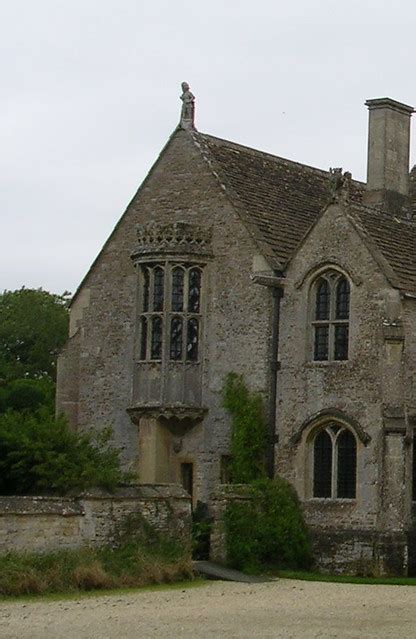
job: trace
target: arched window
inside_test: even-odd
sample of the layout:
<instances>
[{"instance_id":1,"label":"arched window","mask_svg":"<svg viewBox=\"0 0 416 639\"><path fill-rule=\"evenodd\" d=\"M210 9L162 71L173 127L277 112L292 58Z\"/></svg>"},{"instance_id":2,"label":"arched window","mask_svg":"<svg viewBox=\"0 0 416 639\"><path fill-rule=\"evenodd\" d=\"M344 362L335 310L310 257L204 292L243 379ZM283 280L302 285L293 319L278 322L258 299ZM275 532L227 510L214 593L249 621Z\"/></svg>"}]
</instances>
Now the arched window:
<instances>
[{"instance_id":1,"label":"arched window","mask_svg":"<svg viewBox=\"0 0 416 639\"><path fill-rule=\"evenodd\" d=\"M138 348L140 360L160 360L167 359L174 362L198 362L200 351L199 347L201 327L201 296L202 274L201 268L195 265L186 264L163 263L165 264L142 264L141 269L141 284L139 328L140 332Z\"/></svg>"},{"instance_id":2,"label":"arched window","mask_svg":"<svg viewBox=\"0 0 416 639\"><path fill-rule=\"evenodd\" d=\"M354 499L356 496L357 452L356 438L350 430L339 425L332 423L319 430L312 439L313 465L313 497L320 498L337 498Z\"/></svg>"},{"instance_id":3,"label":"arched window","mask_svg":"<svg viewBox=\"0 0 416 639\"><path fill-rule=\"evenodd\" d=\"M337 271L328 271L319 277L312 287L314 304L312 316L313 340L313 357L314 361L348 360L349 330L350 286L346 277Z\"/></svg>"}]
</instances>

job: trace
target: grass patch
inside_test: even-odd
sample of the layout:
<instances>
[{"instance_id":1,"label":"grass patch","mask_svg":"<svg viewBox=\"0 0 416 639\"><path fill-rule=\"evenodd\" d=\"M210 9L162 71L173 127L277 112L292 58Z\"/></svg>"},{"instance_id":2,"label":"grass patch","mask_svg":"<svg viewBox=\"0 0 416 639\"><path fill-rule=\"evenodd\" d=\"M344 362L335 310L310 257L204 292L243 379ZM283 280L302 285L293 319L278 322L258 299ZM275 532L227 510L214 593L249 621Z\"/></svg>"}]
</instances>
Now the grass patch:
<instances>
[{"instance_id":1,"label":"grass patch","mask_svg":"<svg viewBox=\"0 0 416 639\"><path fill-rule=\"evenodd\" d=\"M54 593L76 593L101 590L107 591L122 588L131 588L182 581L192 579L193 575L190 553L174 541L158 539L154 544L144 543L136 540L130 543L125 543L116 548L84 549L63 551L43 555L10 553L0 557L0 596L42 595Z\"/></svg>"},{"instance_id":2,"label":"grass patch","mask_svg":"<svg viewBox=\"0 0 416 639\"><path fill-rule=\"evenodd\" d=\"M309 581L337 583L364 584L365 585L395 585L416 586L416 577L364 577L344 575L333 575L301 571L280 570L276 575L281 578Z\"/></svg>"}]
</instances>

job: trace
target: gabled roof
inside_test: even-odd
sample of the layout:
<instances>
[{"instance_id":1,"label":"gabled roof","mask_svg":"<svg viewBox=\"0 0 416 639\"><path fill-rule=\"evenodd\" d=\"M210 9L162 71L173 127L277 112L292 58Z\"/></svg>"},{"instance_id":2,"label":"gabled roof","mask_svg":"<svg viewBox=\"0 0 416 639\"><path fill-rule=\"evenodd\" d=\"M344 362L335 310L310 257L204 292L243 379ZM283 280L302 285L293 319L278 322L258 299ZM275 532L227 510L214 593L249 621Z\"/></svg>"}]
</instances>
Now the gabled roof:
<instances>
[{"instance_id":1,"label":"gabled roof","mask_svg":"<svg viewBox=\"0 0 416 639\"><path fill-rule=\"evenodd\" d=\"M260 242L275 259L274 266L283 271L299 245L328 202L328 188L329 172L298 163L205 134L196 133L194 137L201 139L214 162L214 167L230 198L247 220L255 229ZM416 292L416 224L362 204L365 184L352 180L350 196L350 205L351 216L361 231L361 235L391 283L404 291Z\"/></svg>"},{"instance_id":2,"label":"gabled roof","mask_svg":"<svg viewBox=\"0 0 416 639\"><path fill-rule=\"evenodd\" d=\"M416 226L415 222L398 218L377 209L354 204L351 208L353 216L358 219L369 239L389 265L394 273L396 281L390 283L405 291L416 293ZM386 272L387 277L391 280Z\"/></svg>"},{"instance_id":3,"label":"gabled roof","mask_svg":"<svg viewBox=\"0 0 416 639\"><path fill-rule=\"evenodd\" d=\"M271 250L282 270L292 256L297 246L328 201L328 186L329 172L308 166L211 136L198 134L204 141L209 151L215 160L231 199L236 198L240 207L243 207L250 221L254 223L263 240ZM352 200L360 202L364 188L364 184L352 181Z\"/></svg>"}]
</instances>

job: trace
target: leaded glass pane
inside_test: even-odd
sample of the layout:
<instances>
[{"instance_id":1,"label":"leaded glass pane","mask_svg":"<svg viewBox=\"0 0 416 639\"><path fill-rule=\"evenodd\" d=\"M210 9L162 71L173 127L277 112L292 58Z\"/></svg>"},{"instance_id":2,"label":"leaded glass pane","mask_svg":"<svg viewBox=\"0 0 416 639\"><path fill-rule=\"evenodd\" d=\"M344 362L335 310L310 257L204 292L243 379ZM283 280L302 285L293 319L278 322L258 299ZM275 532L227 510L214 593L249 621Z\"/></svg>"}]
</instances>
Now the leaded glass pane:
<instances>
[{"instance_id":1,"label":"leaded glass pane","mask_svg":"<svg viewBox=\"0 0 416 639\"><path fill-rule=\"evenodd\" d=\"M330 291L329 284L326 279L321 279L318 283L316 293L316 299L315 320L328 320L330 311Z\"/></svg>"},{"instance_id":2,"label":"leaded glass pane","mask_svg":"<svg viewBox=\"0 0 416 639\"><path fill-rule=\"evenodd\" d=\"M180 360L182 357L182 341L183 327L183 323L181 318L173 318L171 321L170 344L170 360Z\"/></svg>"},{"instance_id":3,"label":"leaded glass pane","mask_svg":"<svg viewBox=\"0 0 416 639\"><path fill-rule=\"evenodd\" d=\"M323 498L331 498L332 472L332 443L331 438L326 431L321 431L316 437L314 441L314 458L313 481L313 496Z\"/></svg>"},{"instance_id":4,"label":"leaded glass pane","mask_svg":"<svg viewBox=\"0 0 416 639\"><path fill-rule=\"evenodd\" d=\"M159 317L154 317L152 320L151 351L151 359L161 359L162 355L162 319Z\"/></svg>"},{"instance_id":5,"label":"leaded glass pane","mask_svg":"<svg viewBox=\"0 0 416 639\"><path fill-rule=\"evenodd\" d=\"M348 334L349 330L348 324L341 324L339 325L335 325L334 346L334 360L348 360Z\"/></svg>"},{"instance_id":6,"label":"leaded glass pane","mask_svg":"<svg viewBox=\"0 0 416 639\"><path fill-rule=\"evenodd\" d=\"M336 292L336 319L349 319L349 311L350 289L347 279L344 277L339 280L337 285Z\"/></svg>"},{"instance_id":7,"label":"leaded glass pane","mask_svg":"<svg viewBox=\"0 0 416 639\"><path fill-rule=\"evenodd\" d=\"M140 351L140 358L141 360L145 360L147 356L147 320L144 316L141 319L141 330Z\"/></svg>"},{"instance_id":8,"label":"leaded glass pane","mask_svg":"<svg viewBox=\"0 0 416 639\"><path fill-rule=\"evenodd\" d=\"M189 272L189 282L188 305L188 312L199 313L200 311L200 301L201 279L201 271L197 268L192 268Z\"/></svg>"},{"instance_id":9,"label":"leaded glass pane","mask_svg":"<svg viewBox=\"0 0 416 639\"><path fill-rule=\"evenodd\" d=\"M328 324L321 326L315 326L314 353L314 360L319 361L328 360L328 348L329 328Z\"/></svg>"},{"instance_id":10,"label":"leaded glass pane","mask_svg":"<svg viewBox=\"0 0 416 639\"><path fill-rule=\"evenodd\" d=\"M143 287L142 308L143 312L147 312L149 309L149 272L147 267L144 267L142 273L143 271Z\"/></svg>"},{"instance_id":11,"label":"leaded glass pane","mask_svg":"<svg viewBox=\"0 0 416 639\"><path fill-rule=\"evenodd\" d=\"M175 267L172 272L172 310L179 312L183 310L184 296L184 270L179 267Z\"/></svg>"},{"instance_id":12,"label":"leaded glass pane","mask_svg":"<svg viewBox=\"0 0 416 639\"><path fill-rule=\"evenodd\" d=\"M198 340L199 342L198 319L192 318L188 320L187 333L186 359L189 361L197 361L198 357Z\"/></svg>"},{"instance_id":13,"label":"leaded glass pane","mask_svg":"<svg viewBox=\"0 0 416 639\"><path fill-rule=\"evenodd\" d=\"M337 440L338 457L337 462L337 498L355 498L356 494L356 440L352 433L345 429L339 436Z\"/></svg>"},{"instance_id":14,"label":"leaded glass pane","mask_svg":"<svg viewBox=\"0 0 416 639\"><path fill-rule=\"evenodd\" d=\"M153 272L154 276L153 295L153 311L163 311L164 301L164 270L160 267L155 267Z\"/></svg>"},{"instance_id":15,"label":"leaded glass pane","mask_svg":"<svg viewBox=\"0 0 416 639\"><path fill-rule=\"evenodd\" d=\"M412 479L412 497L413 501L416 501L416 436L414 433L413 438L413 458Z\"/></svg>"}]
</instances>

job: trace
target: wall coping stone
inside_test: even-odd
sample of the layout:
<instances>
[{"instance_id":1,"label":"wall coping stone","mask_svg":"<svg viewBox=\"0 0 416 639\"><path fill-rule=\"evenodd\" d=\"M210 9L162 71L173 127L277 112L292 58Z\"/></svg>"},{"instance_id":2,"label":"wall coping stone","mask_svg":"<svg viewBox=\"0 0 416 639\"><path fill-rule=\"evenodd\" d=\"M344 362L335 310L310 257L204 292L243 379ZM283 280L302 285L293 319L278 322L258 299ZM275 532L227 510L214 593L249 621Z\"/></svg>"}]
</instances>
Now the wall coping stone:
<instances>
[{"instance_id":1,"label":"wall coping stone","mask_svg":"<svg viewBox=\"0 0 416 639\"><path fill-rule=\"evenodd\" d=\"M81 505L76 499L72 498L45 496L0 496L0 517L12 514L17 515L54 515L59 514L65 516L74 516L83 515L84 511Z\"/></svg>"},{"instance_id":2,"label":"wall coping stone","mask_svg":"<svg viewBox=\"0 0 416 639\"><path fill-rule=\"evenodd\" d=\"M146 500L156 501L170 499L189 501L189 495L179 484L143 484L134 486L123 486L113 493L98 489L91 490L80 495L71 497L49 496L0 496L0 516L15 515L51 515L74 516L85 515L85 510L83 506L85 502L98 500L109 501Z\"/></svg>"}]
</instances>

